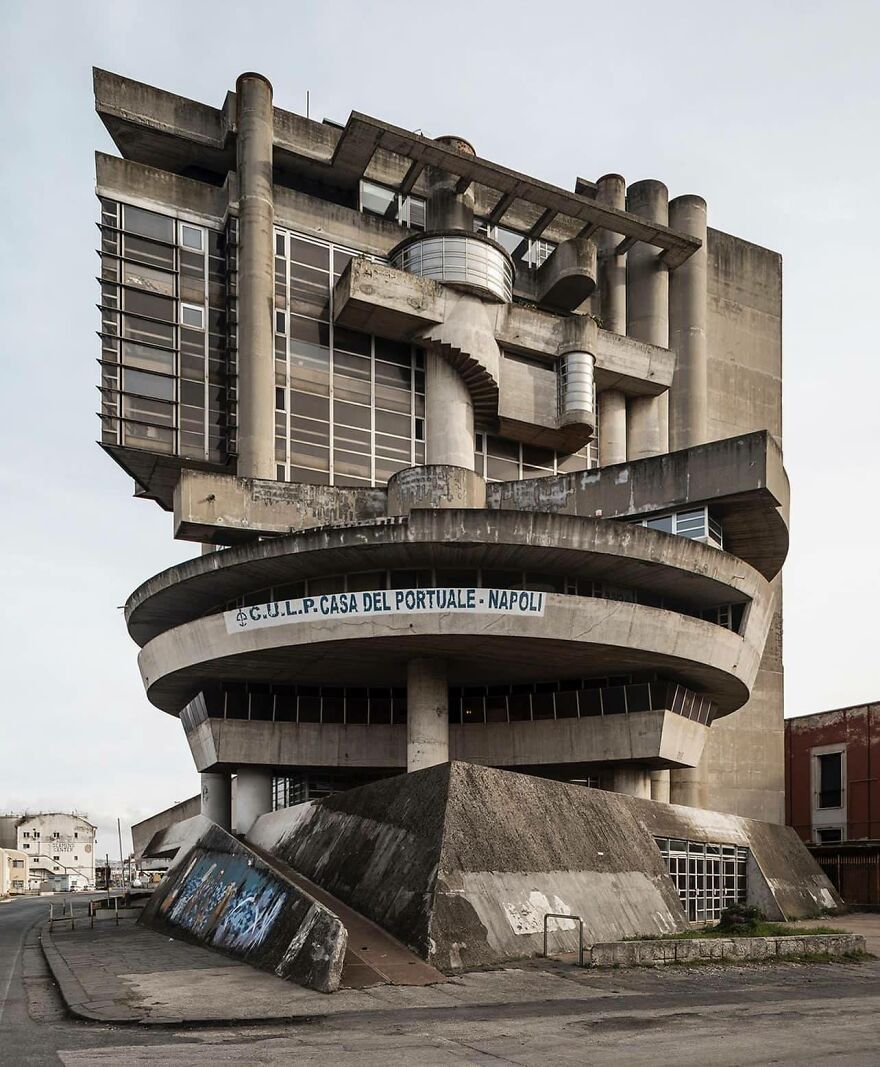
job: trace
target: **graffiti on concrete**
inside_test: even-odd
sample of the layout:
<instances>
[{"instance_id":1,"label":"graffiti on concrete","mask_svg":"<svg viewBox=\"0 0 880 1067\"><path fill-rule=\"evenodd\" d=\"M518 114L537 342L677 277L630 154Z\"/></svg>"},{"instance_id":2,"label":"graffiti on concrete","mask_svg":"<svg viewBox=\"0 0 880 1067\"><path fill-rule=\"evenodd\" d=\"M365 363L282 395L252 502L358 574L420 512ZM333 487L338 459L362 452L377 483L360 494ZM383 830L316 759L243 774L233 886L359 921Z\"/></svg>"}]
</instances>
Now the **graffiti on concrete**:
<instances>
[{"instance_id":1,"label":"graffiti on concrete","mask_svg":"<svg viewBox=\"0 0 880 1067\"><path fill-rule=\"evenodd\" d=\"M284 906L288 893L269 872L251 867L246 857L208 851L196 850L174 888L160 905L159 912L166 920L208 943L235 953L245 953L260 946L271 931Z\"/></svg>"}]
</instances>

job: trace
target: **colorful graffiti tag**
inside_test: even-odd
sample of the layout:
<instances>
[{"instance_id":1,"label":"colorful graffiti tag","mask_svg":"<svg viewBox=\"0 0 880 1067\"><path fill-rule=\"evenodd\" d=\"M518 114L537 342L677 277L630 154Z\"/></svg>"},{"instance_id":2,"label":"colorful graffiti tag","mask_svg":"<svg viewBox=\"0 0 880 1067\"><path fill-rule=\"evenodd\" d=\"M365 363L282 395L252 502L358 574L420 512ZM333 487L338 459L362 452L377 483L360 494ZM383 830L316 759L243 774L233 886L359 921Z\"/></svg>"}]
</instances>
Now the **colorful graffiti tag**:
<instances>
[{"instance_id":1,"label":"colorful graffiti tag","mask_svg":"<svg viewBox=\"0 0 880 1067\"><path fill-rule=\"evenodd\" d=\"M175 887L160 904L159 912L166 920L208 943L235 953L245 953L259 947L271 931L286 902L288 893L269 872L251 867L246 857L210 851L197 850L180 876Z\"/></svg>"}]
</instances>

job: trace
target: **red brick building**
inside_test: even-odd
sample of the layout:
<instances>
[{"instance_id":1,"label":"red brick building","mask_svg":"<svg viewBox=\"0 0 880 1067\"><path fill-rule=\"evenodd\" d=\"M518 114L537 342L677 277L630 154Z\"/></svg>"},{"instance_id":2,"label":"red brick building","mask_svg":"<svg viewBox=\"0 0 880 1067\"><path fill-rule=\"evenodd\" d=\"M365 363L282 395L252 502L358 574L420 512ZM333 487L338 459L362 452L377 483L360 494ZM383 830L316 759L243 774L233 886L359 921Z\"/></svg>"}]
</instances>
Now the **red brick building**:
<instances>
[{"instance_id":1,"label":"red brick building","mask_svg":"<svg viewBox=\"0 0 880 1067\"><path fill-rule=\"evenodd\" d=\"M811 847L816 858L849 904L880 906L880 701L789 719L785 723L785 762L786 820Z\"/></svg>"}]
</instances>

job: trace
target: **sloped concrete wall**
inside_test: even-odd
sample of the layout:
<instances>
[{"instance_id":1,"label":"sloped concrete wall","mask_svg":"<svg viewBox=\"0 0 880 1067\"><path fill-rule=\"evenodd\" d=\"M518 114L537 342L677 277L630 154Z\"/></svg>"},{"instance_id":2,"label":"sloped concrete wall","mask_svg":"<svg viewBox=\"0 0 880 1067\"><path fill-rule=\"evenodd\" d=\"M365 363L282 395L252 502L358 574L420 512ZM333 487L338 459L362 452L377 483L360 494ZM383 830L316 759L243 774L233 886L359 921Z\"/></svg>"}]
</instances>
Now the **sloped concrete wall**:
<instances>
[{"instance_id":1,"label":"sloped concrete wall","mask_svg":"<svg viewBox=\"0 0 880 1067\"><path fill-rule=\"evenodd\" d=\"M676 805L670 805L631 798L634 814L652 836L684 838L689 840L741 845L749 848L751 860L748 872L749 902L758 905L768 918L775 920L813 917L842 906L843 902L827 877L791 827L739 817L735 815Z\"/></svg>"},{"instance_id":2,"label":"sloped concrete wall","mask_svg":"<svg viewBox=\"0 0 880 1067\"><path fill-rule=\"evenodd\" d=\"M452 764L448 805L430 929L433 962L443 968L478 966L536 954L542 950L544 915L550 912L580 915L584 920L586 942L615 940L636 934L669 933L687 928L686 918L660 854L649 834L631 815L627 796L461 763ZM550 920L550 948L571 951L577 947L577 927L573 922Z\"/></svg>"},{"instance_id":3,"label":"sloped concrete wall","mask_svg":"<svg viewBox=\"0 0 880 1067\"><path fill-rule=\"evenodd\" d=\"M150 928L212 948L310 988L329 993L338 988L347 941L347 931L337 916L289 881L249 847L203 817L195 817L180 836L181 847L174 864L149 901L139 921Z\"/></svg>"},{"instance_id":4,"label":"sloped concrete wall","mask_svg":"<svg viewBox=\"0 0 880 1067\"><path fill-rule=\"evenodd\" d=\"M450 768L449 764L381 781L259 818L247 838L393 934L425 958L430 960L429 927L447 803Z\"/></svg>"},{"instance_id":5,"label":"sloped concrete wall","mask_svg":"<svg viewBox=\"0 0 880 1067\"><path fill-rule=\"evenodd\" d=\"M249 839L383 927L442 970L497 964L541 952L544 916L553 912L582 916L587 944L686 930L688 921L654 838L658 836L744 845L751 849L750 896L774 920L813 915L840 902L821 870L790 829L718 813L679 807L457 761L389 779L260 818L249 835ZM549 922L551 950L576 950L579 932L571 919Z\"/></svg>"}]
</instances>

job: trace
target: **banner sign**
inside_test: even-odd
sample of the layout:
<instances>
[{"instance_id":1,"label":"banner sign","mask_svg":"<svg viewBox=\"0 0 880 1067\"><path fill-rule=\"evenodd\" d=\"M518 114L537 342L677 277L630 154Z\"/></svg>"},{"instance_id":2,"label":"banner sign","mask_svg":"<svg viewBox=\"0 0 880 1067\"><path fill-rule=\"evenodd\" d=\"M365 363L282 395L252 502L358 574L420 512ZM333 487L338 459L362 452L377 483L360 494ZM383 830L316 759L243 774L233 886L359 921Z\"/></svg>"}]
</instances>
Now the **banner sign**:
<instances>
[{"instance_id":1,"label":"banner sign","mask_svg":"<svg viewBox=\"0 0 880 1067\"><path fill-rule=\"evenodd\" d=\"M399 614L434 614L457 613L511 615L543 617L546 593L536 591L474 588L422 588L327 594L250 606L225 612L224 617L227 634L270 626L352 617L370 617Z\"/></svg>"}]
</instances>

